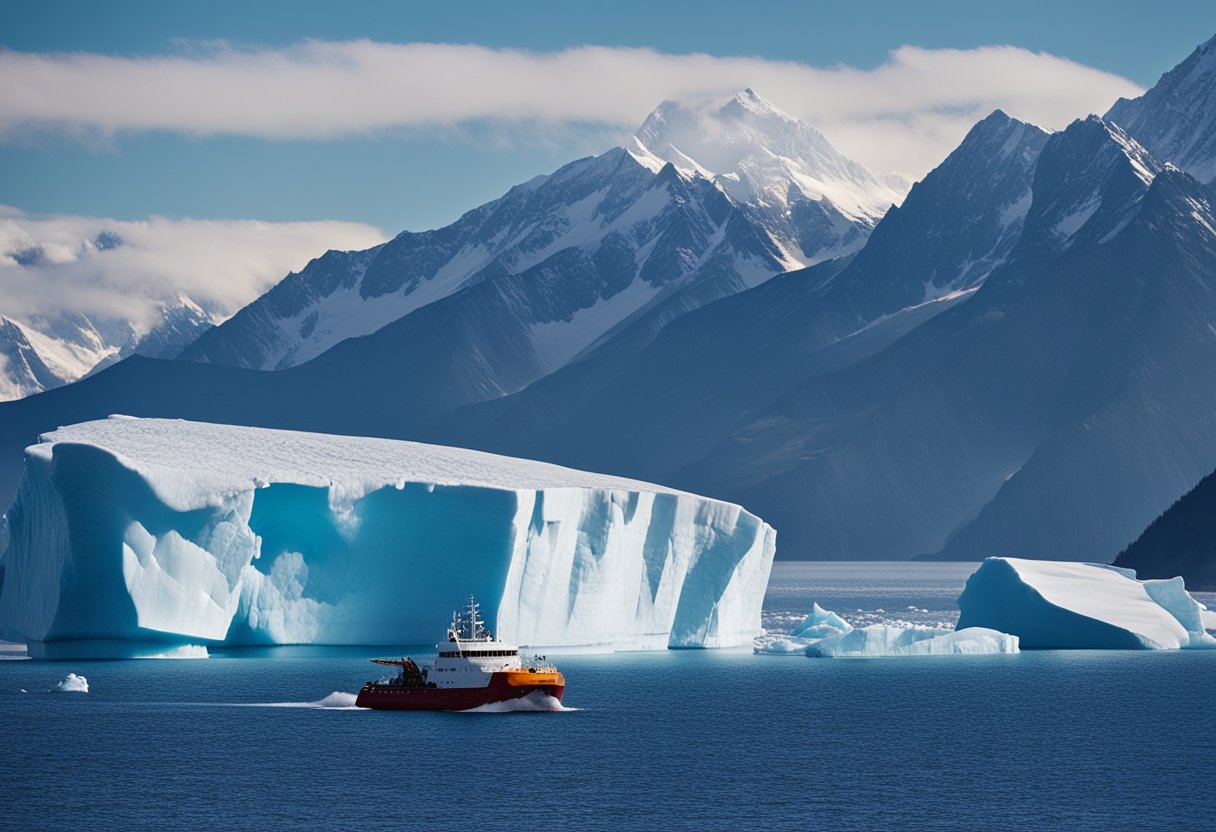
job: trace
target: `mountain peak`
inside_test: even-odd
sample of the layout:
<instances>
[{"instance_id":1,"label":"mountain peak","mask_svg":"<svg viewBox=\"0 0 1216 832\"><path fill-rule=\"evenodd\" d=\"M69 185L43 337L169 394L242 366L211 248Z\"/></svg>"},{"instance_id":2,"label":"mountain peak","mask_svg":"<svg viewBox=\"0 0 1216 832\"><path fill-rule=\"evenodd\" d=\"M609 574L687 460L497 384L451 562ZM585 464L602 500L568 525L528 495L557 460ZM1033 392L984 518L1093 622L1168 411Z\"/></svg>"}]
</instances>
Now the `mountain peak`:
<instances>
[{"instance_id":1,"label":"mountain peak","mask_svg":"<svg viewBox=\"0 0 1216 832\"><path fill-rule=\"evenodd\" d=\"M711 179L736 202L749 205L761 211L788 212L793 203L802 201L829 202L833 213L871 226L904 194L888 182L880 181L864 167L839 152L820 131L786 113L749 87L733 95L664 101L649 115L634 136L634 151L637 155L671 163L681 169ZM793 256L801 262L812 259Z\"/></svg>"},{"instance_id":2,"label":"mountain peak","mask_svg":"<svg viewBox=\"0 0 1216 832\"><path fill-rule=\"evenodd\" d=\"M1147 191L1162 168L1150 153L1115 124L1093 115L1075 121L1064 130L1051 136L1039 157L1034 178L1033 199L1027 219L1027 232L1023 237L1023 244L1035 243L1027 250L1054 253L1069 247L1081 236L1101 242L1107 241L1127 225Z\"/></svg>"},{"instance_id":3,"label":"mountain peak","mask_svg":"<svg viewBox=\"0 0 1216 832\"><path fill-rule=\"evenodd\" d=\"M1151 89L1136 99L1119 99L1106 114L1105 118L1116 123L1160 160L1174 163L1205 184L1216 180L1216 36L1196 48L1185 60L1163 75Z\"/></svg>"}]
</instances>

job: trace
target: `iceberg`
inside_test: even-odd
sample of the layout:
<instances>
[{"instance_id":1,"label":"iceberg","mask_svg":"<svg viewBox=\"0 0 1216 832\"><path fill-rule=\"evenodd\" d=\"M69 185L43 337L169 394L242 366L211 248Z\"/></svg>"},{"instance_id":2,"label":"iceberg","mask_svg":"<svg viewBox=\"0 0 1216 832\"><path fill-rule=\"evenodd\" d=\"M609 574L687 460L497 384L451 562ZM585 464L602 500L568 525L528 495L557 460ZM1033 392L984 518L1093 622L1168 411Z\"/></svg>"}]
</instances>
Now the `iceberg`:
<instances>
[{"instance_id":1,"label":"iceberg","mask_svg":"<svg viewBox=\"0 0 1216 832\"><path fill-rule=\"evenodd\" d=\"M955 630L925 627L901 627L877 624L825 638L806 647L806 656L820 658L981 654L1003 654L1019 652L1019 640L1017 636L982 627L971 627Z\"/></svg>"},{"instance_id":2,"label":"iceberg","mask_svg":"<svg viewBox=\"0 0 1216 832\"><path fill-rule=\"evenodd\" d=\"M1216 647L1216 639L1205 632L1206 608L1186 592L1182 578L1139 581L1134 571L1101 564L1032 560L991 556L969 578L958 602L961 614L957 627L989 627L1017 635L1025 648L1088 649L1173 649L1193 647Z\"/></svg>"},{"instance_id":3,"label":"iceberg","mask_svg":"<svg viewBox=\"0 0 1216 832\"><path fill-rule=\"evenodd\" d=\"M89 688L87 678L70 672L64 679L59 682L52 688L52 692L78 693L89 693Z\"/></svg>"},{"instance_id":4,"label":"iceberg","mask_svg":"<svg viewBox=\"0 0 1216 832\"><path fill-rule=\"evenodd\" d=\"M792 631L791 636L806 638L823 638L853 631L853 626L834 612L823 609L818 603L814 603L812 613Z\"/></svg>"},{"instance_id":5,"label":"iceberg","mask_svg":"<svg viewBox=\"0 0 1216 832\"><path fill-rule=\"evenodd\" d=\"M775 532L768 524L736 505L640 482L462 449L407 442L167 420L112 417L57 429L27 449L23 479L6 517L7 547L0 555L0 632L44 654L65 655L47 647L122 641L168 645L432 643L460 600L474 592L501 639L529 646L578 646L609 650L748 645L760 631L760 610L774 554Z\"/></svg>"}]
</instances>

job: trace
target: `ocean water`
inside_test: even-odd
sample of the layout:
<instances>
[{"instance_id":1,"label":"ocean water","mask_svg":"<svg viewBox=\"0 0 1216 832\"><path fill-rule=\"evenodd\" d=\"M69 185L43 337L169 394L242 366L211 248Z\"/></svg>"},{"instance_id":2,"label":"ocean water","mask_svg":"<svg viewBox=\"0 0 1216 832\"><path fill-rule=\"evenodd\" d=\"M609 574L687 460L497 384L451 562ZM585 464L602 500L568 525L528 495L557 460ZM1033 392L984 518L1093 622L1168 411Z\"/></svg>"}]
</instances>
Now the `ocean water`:
<instances>
[{"instance_id":1,"label":"ocean water","mask_svg":"<svg viewBox=\"0 0 1216 832\"><path fill-rule=\"evenodd\" d=\"M476 829L495 827L570 830L673 829L706 830L1202 830L1216 828L1210 797L1216 753L1216 652L1030 652L1011 656L828 660L754 655L745 650L551 656L567 676L566 713L400 714L342 708L373 671L367 659L385 648L233 650L196 661L41 662L0 660L0 829ZM789 627L816 601L856 621L953 622L954 600L971 566L943 564L777 564L765 605L766 627ZM89 694L48 693L70 671L89 678Z\"/></svg>"}]
</instances>

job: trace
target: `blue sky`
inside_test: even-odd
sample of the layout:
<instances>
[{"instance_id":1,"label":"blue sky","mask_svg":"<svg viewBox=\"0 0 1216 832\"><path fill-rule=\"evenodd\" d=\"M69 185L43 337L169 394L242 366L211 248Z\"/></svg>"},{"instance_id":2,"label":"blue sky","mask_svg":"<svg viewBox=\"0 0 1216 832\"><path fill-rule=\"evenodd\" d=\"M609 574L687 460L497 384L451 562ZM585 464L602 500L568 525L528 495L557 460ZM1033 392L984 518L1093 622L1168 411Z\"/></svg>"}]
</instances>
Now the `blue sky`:
<instances>
[{"instance_id":1,"label":"blue sky","mask_svg":"<svg viewBox=\"0 0 1216 832\"><path fill-rule=\"evenodd\" d=\"M483 3L151 2L16 2L0 1L0 45L14 53L78 53L125 58L203 55L209 72L228 60L200 42L224 40L238 53L277 56L308 39L337 42L367 39L388 44L445 43L550 53L585 45L647 48L655 53L655 100L643 106L636 84L596 115L596 96L611 97L615 69L572 80L586 92L587 106L538 107L538 118L506 119L493 107L454 117L418 112L383 126L363 110L368 126L344 132L329 125L316 135L296 121L244 129L220 112L212 123L144 127L139 111L99 126L98 117L71 124L70 102L61 102L56 122L10 125L0 135L0 203L28 212L136 219L150 215L280 221L329 218L369 223L390 232L432 227L532 176L623 139L659 97L668 63L658 58L696 53L760 58L776 73L789 61L805 67L872 70L871 84L889 84L906 66L879 73L899 46L962 50L1008 44L1029 52L1012 56L977 56L1000 91L955 105L951 96L927 97L922 108L937 120L930 123L910 112L842 115L803 113L796 79L755 87L787 110L821 125L842 150L872 166L916 175L947 150L969 118L991 104L1032 109L1035 90L1016 77L1022 60L1044 93L1060 96L1054 110L1021 115L1059 121L1069 106L1101 108L1118 84L1105 73L1145 87L1216 31L1216 4L1195 2L1156 4L1103 2L733 3L613 3L581 8L569 3ZM857 138L866 123L903 131L882 141L913 146L902 158ZM1040 66L1027 56L1041 51L1102 72ZM437 62L439 78L396 78L402 84L448 83L456 53ZM90 97L112 96L117 111L130 91L119 82ZM912 84L948 86L950 74L915 75ZM0 102L27 78L9 73ZM458 84L444 93L449 99L463 96ZM396 106L390 90L383 107Z\"/></svg>"}]
</instances>

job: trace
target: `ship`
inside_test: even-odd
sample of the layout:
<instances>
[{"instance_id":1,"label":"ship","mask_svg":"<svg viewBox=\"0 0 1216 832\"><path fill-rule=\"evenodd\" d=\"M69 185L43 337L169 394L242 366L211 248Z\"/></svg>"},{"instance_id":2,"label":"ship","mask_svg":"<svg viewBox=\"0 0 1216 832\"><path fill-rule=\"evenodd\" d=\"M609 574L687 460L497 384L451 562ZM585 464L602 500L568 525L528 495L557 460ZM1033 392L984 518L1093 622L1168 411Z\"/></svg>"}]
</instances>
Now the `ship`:
<instances>
[{"instance_id":1,"label":"ship","mask_svg":"<svg viewBox=\"0 0 1216 832\"><path fill-rule=\"evenodd\" d=\"M495 639L481 618L476 599L471 596L464 611L453 613L446 640L436 645L437 656L432 664L420 666L412 659L371 659L374 664L398 668L394 677L366 682L355 701L357 706L371 709L417 711L461 711L541 694L552 698L554 709L558 708L565 689L564 676L543 657L535 656L524 662L517 647Z\"/></svg>"}]
</instances>

